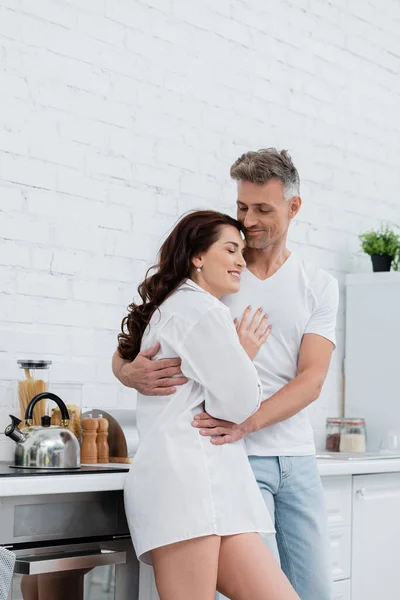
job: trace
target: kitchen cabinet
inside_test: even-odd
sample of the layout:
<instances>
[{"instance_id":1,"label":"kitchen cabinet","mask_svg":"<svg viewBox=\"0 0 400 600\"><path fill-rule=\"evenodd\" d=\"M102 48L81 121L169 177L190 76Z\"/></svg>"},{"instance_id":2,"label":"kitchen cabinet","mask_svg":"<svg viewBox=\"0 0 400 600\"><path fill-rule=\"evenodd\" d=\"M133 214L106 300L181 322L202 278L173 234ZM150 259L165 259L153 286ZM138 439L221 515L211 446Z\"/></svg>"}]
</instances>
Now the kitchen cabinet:
<instances>
[{"instance_id":1,"label":"kitchen cabinet","mask_svg":"<svg viewBox=\"0 0 400 600\"><path fill-rule=\"evenodd\" d=\"M351 556L351 531L349 526L345 528L339 528L330 530L330 547L332 566L332 577L334 582L344 580L350 578Z\"/></svg>"},{"instance_id":2,"label":"kitchen cabinet","mask_svg":"<svg viewBox=\"0 0 400 600\"><path fill-rule=\"evenodd\" d=\"M332 577L335 582L350 578L351 535L351 497L352 485L351 476L337 476L323 479L323 483L328 521L330 541L330 551L332 563Z\"/></svg>"},{"instance_id":3,"label":"kitchen cabinet","mask_svg":"<svg viewBox=\"0 0 400 600\"><path fill-rule=\"evenodd\" d=\"M400 537L400 472L322 477L328 517L332 565L332 575L334 582L334 600L375 600L383 593L385 600L399 600L398 569L394 565L398 552L398 541Z\"/></svg>"},{"instance_id":4,"label":"kitchen cabinet","mask_svg":"<svg viewBox=\"0 0 400 600\"><path fill-rule=\"evenodd\" d=\"M350 581L349 580L345 581L340 581L334 582L333 587L333 600L351 600L351 594Z\"/></svg>"},{"instance_id":5,"label":"kitchen cabinet","mask_svg":"<svg viewBox=\"0 0 400 600\"><path fill-rule=\"evenodd\" d=\"M332 566L332 579L334 582L334 600L344 599L350 600L350 582L351 556L352 480L351 474L350 475L334 476L322 478L328 520L331 562Z\"/></svg>"},{"instance_id":6,"label":"kitchen cabinet","mask_svg":"<svg viewBox=\"0 0 400 600\"><path fill-rule=\"evenodd\" d=\"M353 495L352 544L351 585L352 591L351 600L374 600L382 596L387 600L399 600L399 565L398 561L399 553L400 525L400 473L385 473L383 474L360 475L353 477Z\"/></svg>"}]
</instances>

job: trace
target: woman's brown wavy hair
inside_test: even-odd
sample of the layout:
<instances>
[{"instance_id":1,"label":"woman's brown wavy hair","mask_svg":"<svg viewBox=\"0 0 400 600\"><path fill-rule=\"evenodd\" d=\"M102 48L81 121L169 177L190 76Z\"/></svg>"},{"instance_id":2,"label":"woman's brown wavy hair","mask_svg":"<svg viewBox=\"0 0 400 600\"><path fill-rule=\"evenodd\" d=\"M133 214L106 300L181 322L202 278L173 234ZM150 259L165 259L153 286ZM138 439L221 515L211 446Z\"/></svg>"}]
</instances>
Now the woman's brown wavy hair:
<instances>
[{"instance_id":1,"label":"woman's brown wavy hair","mask_svg":"<svg viewBox=\"0 0 400 600\"><path fill-rule=\"evenodd\" d=\"M137 304L133 303L128 306L129 313L121 322L121 332L118 336L118 351L121 357L126 360L133 360L139 353L143 334L154 312L162 303L185 279L189 277L193 268L192 259L199 254L206 252L219 238L221 227L227 225L235 227L238 231L242 231L242 226L238 221L227 215L213 210L204 210L190 213L182 218L177 224L162 245L159 252L159 262L148 270L144 281L139 285L138 291L143 303ZM152 275L148 275L153 269L157 270Z\"/></svg>"}]
</instances>

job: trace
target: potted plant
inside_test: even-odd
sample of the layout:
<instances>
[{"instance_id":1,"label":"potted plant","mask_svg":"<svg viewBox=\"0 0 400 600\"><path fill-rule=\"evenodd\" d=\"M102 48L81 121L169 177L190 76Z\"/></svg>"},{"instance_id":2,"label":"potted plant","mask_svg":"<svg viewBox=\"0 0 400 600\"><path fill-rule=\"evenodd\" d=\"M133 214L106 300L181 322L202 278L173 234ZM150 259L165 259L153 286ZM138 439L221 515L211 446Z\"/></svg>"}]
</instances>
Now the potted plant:
<instances>
[{"instance_id":1,"label":"potted plant","mask_svg":"<svg viewBox=\"0 0 400 600\"><path fill-rule=\"evenodd\" d=\"M381 226L380 230L366 232L359 235L363 251L371 256L372 263L374 272L383 271L390 271L392 265L394 270L398 270L399 255L400 247L400 241L399 237L391 228L387 226Z\"/></svg>"}]
</instances>

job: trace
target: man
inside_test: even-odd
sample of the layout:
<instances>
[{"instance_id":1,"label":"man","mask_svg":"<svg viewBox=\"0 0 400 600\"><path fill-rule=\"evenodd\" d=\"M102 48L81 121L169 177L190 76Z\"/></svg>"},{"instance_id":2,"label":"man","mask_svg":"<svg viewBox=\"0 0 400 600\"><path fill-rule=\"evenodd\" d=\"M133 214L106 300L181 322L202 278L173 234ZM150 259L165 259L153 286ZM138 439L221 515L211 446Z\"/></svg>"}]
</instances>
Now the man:
<instances>
[{"instance_id":1,"label":"man","mask_svg":"<svg viewBox=\"0 0 400 600\"><path fill-rule=\"evenodd\" d=\"M276 536L267 536L266 541L302 600L331 600L331 579L328 552L327 524L321 483L317 469L312 429L305 408L318 398L327 373L335 343L335 326L338 301L338 288L336 280L323 270L303 261L286 246L289 225L301 208L298 173L287 152L268 149L244 154L231 167L231 176L238 182L237 217L243 223L247 245L245 257L248 268L243 272L240 292L222 299L230 308L240 334L240 321L245 309L261 307L268 312L272 330L269 340L260 350L254 362L263 386L265 400L257 413L240 425L218 420L205 413L196 416L193 426L198 427L201 435L211 436L211 443L218 445L233 442L245 437L250 462L267 506L275 522ZM185 383L178 359L151 361L158 351L158 345L140 354L132 363L123 361L116 353L113 358L113 372L124 384L135 388L143 394L162 395L173 393L175 386Z\"/></svg>"}]
</instances>

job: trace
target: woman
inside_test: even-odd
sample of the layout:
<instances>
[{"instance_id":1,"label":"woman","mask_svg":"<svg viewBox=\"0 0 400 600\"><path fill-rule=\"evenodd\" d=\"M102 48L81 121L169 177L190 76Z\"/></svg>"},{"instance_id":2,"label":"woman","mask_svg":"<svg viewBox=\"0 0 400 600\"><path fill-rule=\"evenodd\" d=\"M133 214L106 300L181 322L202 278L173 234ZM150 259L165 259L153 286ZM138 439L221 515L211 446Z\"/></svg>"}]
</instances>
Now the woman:
<instances>
[{"instance_id":1,"label":"woman","mask_svg":"<svg viewBox=\"0 0 400 600\"><path fill-rule=\"evenodd\" d=\"M238 292L240 285L240 274L245 266L240 224L230 217L214 211L200 211L184 216L161 247L159 264L154 275L148 276L138 289L143 303L130 305L128 316L123 320L118 349L122 358L132 360L138 352L159 341L161 346L158 358L179 356L182 360L182 371L189 381L170 396L138 396L137 413L140 442L125 488L126 513L138 559L154 566L156 583L161 600L213 600L216 589L233 600L292 600L299 599L258 534L273 532L273 525L250 467L243 441L216 447L191 426L194 416L204 409L215 417L241 423L259 408L262 391L252 360L270 333L266 317L258 310L240 341L228 309L218 299L226 294Z\"/></svg>"}]
</instances>

